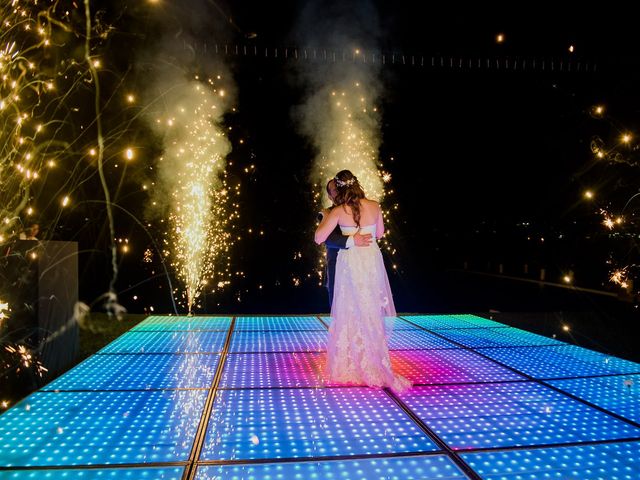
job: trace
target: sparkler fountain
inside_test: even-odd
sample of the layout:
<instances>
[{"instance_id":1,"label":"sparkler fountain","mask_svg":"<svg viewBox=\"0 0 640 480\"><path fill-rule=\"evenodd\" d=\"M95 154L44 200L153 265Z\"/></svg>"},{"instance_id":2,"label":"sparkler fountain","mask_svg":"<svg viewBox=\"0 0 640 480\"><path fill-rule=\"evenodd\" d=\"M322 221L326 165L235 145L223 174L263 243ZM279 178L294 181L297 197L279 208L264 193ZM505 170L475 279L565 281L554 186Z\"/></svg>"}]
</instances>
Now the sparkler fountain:
<instances>
[{"instance_id":1,"label":"sparkler fountain","mask_svg":"<svg viewBox=\"0 0 640 480\"><path fill-rule=\"evenodd\" d=\"M155 119L155 128L162 135L165 148L158 164L158 189L155 202L168 216L170 225L166 242L172 255L172 264L185 287L184 296L188 312L191 313L198 297L210 278L216 276L218 287L226 284L220 277L226 275L228 263L223 263L221 255L228 252L233 238L228 227L236 216L231 199L231 192L226 179L226 156L232 149L221 121L231 102L227 91L218 87L221 80L219 75L215 82L211 79L203 83L199 77L170 89L162 95L163 104L167 106L162 116Z\"/></svg>"}]
</instances>

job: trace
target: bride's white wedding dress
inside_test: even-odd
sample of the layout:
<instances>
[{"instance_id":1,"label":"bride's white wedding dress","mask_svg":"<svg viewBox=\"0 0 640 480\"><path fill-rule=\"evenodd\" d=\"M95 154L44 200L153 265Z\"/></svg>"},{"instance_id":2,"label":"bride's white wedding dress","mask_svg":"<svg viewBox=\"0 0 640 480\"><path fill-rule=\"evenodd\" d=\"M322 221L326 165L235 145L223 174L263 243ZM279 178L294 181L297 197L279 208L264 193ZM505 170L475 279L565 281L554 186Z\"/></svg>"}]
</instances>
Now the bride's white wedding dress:
<instances>
[{"instance_id":1,"label":"bride's white wedding dress","mask_svg":"<svg viewBox=\"0 0 640 480\"><path fill-rule=\"evenodd\" d=\"M382 254L376 240L376 224L360 227L340 226L343 234L353 236L359 229L361 234L371 233L373 241L368 247L355 247L339 250L336 266L334 294L331 311L332 321L329 330L326 371L328 379L332 382L379 387L388 387L397 392L402 392L411 386L411 382L403 376L394 373L391 366L387 342L389 330L385 329L385 317L394 317L396 313Z\"/></svg>"}]
</instances>

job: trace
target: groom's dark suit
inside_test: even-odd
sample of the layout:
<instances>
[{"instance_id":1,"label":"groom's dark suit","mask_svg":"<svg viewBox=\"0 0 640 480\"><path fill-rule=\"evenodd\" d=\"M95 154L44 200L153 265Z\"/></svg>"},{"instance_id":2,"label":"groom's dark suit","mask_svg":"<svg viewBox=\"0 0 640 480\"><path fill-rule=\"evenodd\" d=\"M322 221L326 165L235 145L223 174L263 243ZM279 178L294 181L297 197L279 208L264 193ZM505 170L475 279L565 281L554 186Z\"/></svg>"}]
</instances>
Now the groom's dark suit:
<instances>
[{"instance_id":1,"label":"groom's dark suit","mask_svg":"<svg viewBox=\"0 0 640 480\"><path fill-rule=\"evenodd\" d=\"M329 298L329 306L331 307L333 299L333 295L335 279L335 275L337 256L339 250L349 248L346 246L349 237L342 234L340 227L336 226L324 243L327 255L326 261L325 280L325 285L328 290ZM318 221L322 221L323 213L318 213Z\"/></svg>"},{"instance_id":2,"label":"groom's dark suit","mask_svg":"<svg viewBox=\"0 0 640 480\"><path fill-rule=\"evenodd\" d=\"M338 225L325 241L325 245L327 253L326 264L326 286L328 290L329 298L329 305L332 306L335 280L335 276L337 256L340 249L347 249L346 244L349 237L342 234L340 227Z\"/></svg>"}]
</instances>

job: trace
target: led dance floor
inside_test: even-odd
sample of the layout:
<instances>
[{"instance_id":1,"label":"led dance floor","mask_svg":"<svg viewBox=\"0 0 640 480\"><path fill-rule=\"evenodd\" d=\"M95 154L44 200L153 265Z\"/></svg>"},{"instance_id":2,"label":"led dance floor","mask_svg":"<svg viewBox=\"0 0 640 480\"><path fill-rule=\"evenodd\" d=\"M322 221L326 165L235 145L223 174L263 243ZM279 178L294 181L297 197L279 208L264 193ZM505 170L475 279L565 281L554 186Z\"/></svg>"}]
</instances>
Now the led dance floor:
<instances>
[{"instance_id":1,"label":"led dance floor","mask_svg":"<svg viewBox=\"0 0 640 480\"><path fill-rule=\"evenodd\" d=\"M312 316L254 317L188 317L152 316L62 376L0 415L0 479L193 479L197 480L284 479L479 479L502 480L571 479L640 480L640 365L511 327L474 315L412 315L393 318L394 332L390 340L393 367L417 385L400 396L384 389L335 385L325 380L326 340L331 318Z\"/></svg>"}]
</instances>

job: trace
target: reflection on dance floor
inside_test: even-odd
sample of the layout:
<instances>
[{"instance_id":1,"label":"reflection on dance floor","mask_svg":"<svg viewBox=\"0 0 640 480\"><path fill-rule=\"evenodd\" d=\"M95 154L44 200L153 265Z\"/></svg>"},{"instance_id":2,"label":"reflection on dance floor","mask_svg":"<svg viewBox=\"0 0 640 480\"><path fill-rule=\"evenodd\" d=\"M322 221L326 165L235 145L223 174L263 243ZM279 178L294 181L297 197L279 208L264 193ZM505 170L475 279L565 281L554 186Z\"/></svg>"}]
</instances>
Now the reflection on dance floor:
<instances>
[{"instance_id":1,"label":"reflection on dance floor","mask_svg":"<svg viewBox=\"0 0 640 480\"><path fill-rule=\"evenodd\" d=\"M448 479L640 479L640 365L471 315L408 315L390 319L394 329L389 342L393 367L417 385L403 394L373 388L330 384L324 376L327 329L332 319L323 316L197 317L151 316L84 362L0 415L0 479L80 478L85 479Z\"/></svg>"}]
</instances>

